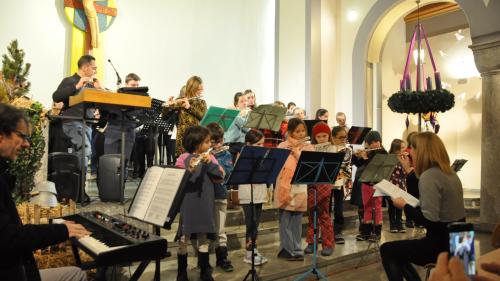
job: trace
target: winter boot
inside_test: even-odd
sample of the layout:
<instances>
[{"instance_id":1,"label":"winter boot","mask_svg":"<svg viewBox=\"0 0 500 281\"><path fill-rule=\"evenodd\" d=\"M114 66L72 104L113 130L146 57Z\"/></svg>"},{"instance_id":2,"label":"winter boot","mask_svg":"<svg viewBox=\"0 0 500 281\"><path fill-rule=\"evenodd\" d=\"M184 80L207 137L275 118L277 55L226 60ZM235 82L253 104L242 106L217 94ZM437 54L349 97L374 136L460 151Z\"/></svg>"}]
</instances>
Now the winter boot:
<instances>
[{"instance_id":1,"label":"winter boot","mask_svg":"<svg viewBox=\"0 0 500 281\"><path fill-rule=\"evenodd\" d=\"M188 280L187 267L187 254L182 255L180 254L177 255L178 264L177 281L190 281Z\"/></svg>"},{"instance_id":2,"label":"winter boot","mask_svg":"<svg viewBox=\"0 0 500 281\"><path fill-rule=\"evenodd\" d=\"M215 249L216 255L216 266L218 266L223 270L226 272L232 272L234 269L231 263L232 262L228 260L228 252L227 247L218 247Z\"/></svg>"},{"instance_id":3,"label":"winter boot","mask_svg":"<svg viewBox=\"0 0 500 281\"><path fill-rule=\"evenodd\" d=\"M200 279L203 281L214 281L213 277L212 276L212 271L209 266L209 253L207 252L208 253L199 252L198 254L198 258L200 266Z\"/></svg>"}]
</instances>

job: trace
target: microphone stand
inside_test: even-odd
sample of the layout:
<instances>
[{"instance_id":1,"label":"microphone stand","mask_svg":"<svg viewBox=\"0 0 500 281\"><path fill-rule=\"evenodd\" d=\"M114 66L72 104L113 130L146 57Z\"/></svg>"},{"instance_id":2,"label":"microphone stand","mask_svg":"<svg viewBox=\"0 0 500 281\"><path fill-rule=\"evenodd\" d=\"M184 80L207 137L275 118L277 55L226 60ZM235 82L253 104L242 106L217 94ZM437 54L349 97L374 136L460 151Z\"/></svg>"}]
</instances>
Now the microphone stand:
<instances>
[{"instance_id":1,"label":"microphone stand","mask_svg":"<svg viewBox=\"0 0 500 281\"><path fill-rule=\"evenodd\" d=\"M120 76L110 59L108 59L108 61L112 67L115 72L115 73L117 77L117 88L120 88L122 81L122 80Z\"/></svg>"}]
</instances>

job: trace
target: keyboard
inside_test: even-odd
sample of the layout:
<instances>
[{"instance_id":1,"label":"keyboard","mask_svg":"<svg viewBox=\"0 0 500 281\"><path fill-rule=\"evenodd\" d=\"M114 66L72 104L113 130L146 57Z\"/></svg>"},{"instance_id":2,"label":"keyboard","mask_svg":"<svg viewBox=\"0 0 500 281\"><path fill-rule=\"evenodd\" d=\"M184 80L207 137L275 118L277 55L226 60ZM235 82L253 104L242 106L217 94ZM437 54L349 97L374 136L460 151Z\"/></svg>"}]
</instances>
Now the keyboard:
<instances>
[{"instance_id":1,"label":"keyboard","mask_svg":"<svg viewBox=\"0 0 500 281\"><path fill-rule=\"evenodd\" d=\"M92 235L79 239L73 238L71 241L74 247L81 249L88 254L94 259L93 267L109 266L139 261L148 261L165 258L167 251L167 240L159 236L152 234L145 230L133 226L115 217L107 215L101 212L95 211L93 212L84 212L77 214L64 217L62 219L71 221L83 225ZM80 258L75 256L77 262Z\"/></svg>"}]
</instances>

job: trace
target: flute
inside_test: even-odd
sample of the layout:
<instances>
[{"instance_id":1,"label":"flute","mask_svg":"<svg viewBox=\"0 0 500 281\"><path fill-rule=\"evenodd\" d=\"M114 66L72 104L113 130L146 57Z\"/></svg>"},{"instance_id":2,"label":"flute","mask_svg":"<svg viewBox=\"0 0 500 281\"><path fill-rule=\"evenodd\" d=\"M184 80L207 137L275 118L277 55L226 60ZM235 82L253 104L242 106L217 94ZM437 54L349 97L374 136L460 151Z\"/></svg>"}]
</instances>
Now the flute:
<instances>
[{"instance_id":1,"label":"flute","mask_svg":"<svg viewBox=\"0 0 500 281\"><path fill-rule=\"evenodd\" d=\"M298 141L296 141L298 142L294 144L289 146L289 148L293 148L299 145L306 143L310 141L310 137L308 136L304 138Z\"/></svg>"},{"instance_id":2,"label":"flute","mask_svg":"<svg viewBox=\"0 0 500 281\"><path fill-rule=\"evenodd\" d=\"M182 101L183 102L184 100L189 101L199 99L203 99L203 97L201 96L195 96L197 97L185 98L186 97L177 98L175 99L173 104L168 104L167 102L163 103L162 107L169 107L175 105L177 103Z\"/></svg>"},{"instance_id":3,"label":"flute","mask_svg":"<svg viewBox=\"0 0 500 281\"><path fill-rule=\"evenodd\" d=\"M226 145L227 146L221 146L221 147L217 149L213 149L211 152L211 154L216 155L218 154L226 151L229 150L230 147Z\"/></svg>"},{"instance_id":4,"label":"flute","mask_svg":"<svg viewBox=\"0 0 500 281\"><path fill-rule=\"evenodd\" d=\"M195 156L193 164L193 168L197 166L201 161L204 156L210 154L213 149L214 148L209 148L206 152L202 153L197 156Z\"/></svg>"}]
</instances>

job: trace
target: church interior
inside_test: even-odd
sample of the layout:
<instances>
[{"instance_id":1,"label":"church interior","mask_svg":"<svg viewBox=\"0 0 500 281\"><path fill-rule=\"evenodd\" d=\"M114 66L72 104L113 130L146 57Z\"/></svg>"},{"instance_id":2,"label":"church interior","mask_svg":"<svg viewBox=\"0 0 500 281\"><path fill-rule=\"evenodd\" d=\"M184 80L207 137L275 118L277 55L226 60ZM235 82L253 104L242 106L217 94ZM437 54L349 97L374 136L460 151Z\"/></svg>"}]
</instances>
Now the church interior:
<instances>
[{"instance_id":1,"label":"church interior","mask_svg":"<svg viewBox=\"0 0 500 281\"><path fill-rule=\"evenodd\" d=\"M500 0L47 0L0 1L0 124L0 260L12 260L0 266L0 280L220 280L500 280L500 184L497 180L500 147Z\"/></svg>"}]
</instances>

